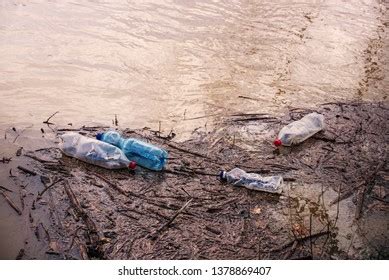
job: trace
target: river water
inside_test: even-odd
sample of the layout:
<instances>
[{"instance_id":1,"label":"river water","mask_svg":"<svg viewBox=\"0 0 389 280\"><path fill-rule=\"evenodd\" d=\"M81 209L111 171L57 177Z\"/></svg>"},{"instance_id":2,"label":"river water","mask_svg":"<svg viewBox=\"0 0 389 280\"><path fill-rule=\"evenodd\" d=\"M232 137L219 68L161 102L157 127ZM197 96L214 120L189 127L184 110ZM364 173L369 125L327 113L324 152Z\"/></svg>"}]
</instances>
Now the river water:
<instances>
[{"instance_id":1,"label":"river water","mask_svg":"<svg viewBox=\"0 0 389 280\"><path fill-rule=\"evenodd\" d=\"M121 126L158 128L160 121L163 131L189 132L206 123L212 123L219 118L237 112L260 112L282 114L288 107L311 107L321 103L336 100L384 100L388 91L387 66L387 4L380 1L246 1L242 0L224 1L180 1L158 0L147 1L47 0L2 0L0 6L0 125L3 129L16 125L37 127L53 113L60 111L52 120L58 124L97 122L110 125L116 113Z\"/></svg>"}]
</instances>

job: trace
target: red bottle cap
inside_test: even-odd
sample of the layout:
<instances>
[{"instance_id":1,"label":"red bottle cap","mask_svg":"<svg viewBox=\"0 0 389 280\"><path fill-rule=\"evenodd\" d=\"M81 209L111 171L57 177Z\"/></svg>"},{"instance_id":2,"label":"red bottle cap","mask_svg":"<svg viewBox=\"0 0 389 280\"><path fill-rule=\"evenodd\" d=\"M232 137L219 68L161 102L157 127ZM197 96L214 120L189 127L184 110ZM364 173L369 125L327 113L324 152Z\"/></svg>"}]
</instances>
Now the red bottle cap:
<instances>
[{"instance_id":1,"label":"red bottle cap","mask_svg":"<svg viewBox=\"0 0 389 280\"><path fill-rule=\"evenodd\" d=\"M135 169L137 165L135 161L130 161L130 162L128 166L129 169L134 170Z\"/></svg>"},{"instance_id":2,"label":"red bottle cap","mask_svg":"<svg viewBox=\"0 0 389 280\"><path fill-rule=\"evenodd\" d=\"M280 139L276 139L274 142L274 145L277 146L277 147L282 145L282 143Z\"/></svg>"}]
</instances>

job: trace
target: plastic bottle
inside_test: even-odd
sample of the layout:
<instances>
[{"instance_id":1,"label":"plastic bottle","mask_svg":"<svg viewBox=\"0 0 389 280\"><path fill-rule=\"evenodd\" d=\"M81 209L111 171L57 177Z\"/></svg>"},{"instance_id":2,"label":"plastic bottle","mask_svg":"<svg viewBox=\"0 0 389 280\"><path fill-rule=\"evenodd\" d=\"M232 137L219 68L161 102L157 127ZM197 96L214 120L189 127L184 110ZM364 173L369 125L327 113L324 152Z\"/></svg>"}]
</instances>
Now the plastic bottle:
<instances>
[{"instance_id":1,"label":"plastic bottle","mask_svg":"<svg viewBox=\"0 0 389 280\"><path fill-rule=\"evenodd\" d=\"M310 113L299 120L291 123L282 128L278 135L277 139L273 142L275 146L289 146L303 142L305 140L321 130L324 129L324 116L320 114L316 113Z\"/></svg>"},{"instance_id":2,"label":"plastic bottle","mask_svg":"<svg viewBox=\"0 0 389 280\"><path fill-rule=\"evenodd\" d=\"M111 144L116 146L120 148L129 159L137 162L137 164L146 168L157 171L162 170L166 163L167 162L168 154L165 150L145 142L136 139L130 138L123 138L118 132L114 131L108 131L103 133L98 133L96 137L97 139Z\"/></svg>"},{"instance_id":3,"label":"plastic bottle","mask_svg":"<svg viewBox=\"0 0 389 280\"><path fill-rule=\"evenodd\" d=\"M246 173L243 169L235 168L228 172L222 170L219 175L221 180L229 183L235 186L242 186L254 190L280 194L282 191L283 178L280 176L275 176L263 177L258 174L252 173Z\"/></svg>"},{"instance_id":4,"label":"plastic bottle","mask_svg":"<svg viewBox=\"0 0 389 280\"><path fill-rule=\"evenodd\" d=\"M73 157L83 161L89 163L109 169L115 169L126 168L135 169L136 165L135 161L130 161L120 149L114 146L104 142L91 138L86 137L77 133L71 132L70 133L66 133L60 136L62 140L59 146L63 153L71 157Z\"/></svg>"}]
</instances>

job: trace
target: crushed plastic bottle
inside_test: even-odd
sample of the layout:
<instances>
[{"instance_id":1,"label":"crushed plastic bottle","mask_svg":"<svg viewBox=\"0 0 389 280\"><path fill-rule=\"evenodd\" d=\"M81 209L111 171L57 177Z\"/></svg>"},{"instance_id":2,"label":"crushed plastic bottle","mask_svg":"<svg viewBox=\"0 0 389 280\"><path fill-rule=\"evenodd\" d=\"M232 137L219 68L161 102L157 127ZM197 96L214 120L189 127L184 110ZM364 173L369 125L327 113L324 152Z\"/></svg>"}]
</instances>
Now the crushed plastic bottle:
<instances>
[{"instance_id":1,"label":"crushed plastic bottle","mask_svg":"<svg viewBox=\"0 0 389 280\"><path fill-rule=\"evenodd\" d=\"M222 170L219 175L221 180L229 183L235 186L242 186L254 190L267 192L280 194L282 192L283 180L282 176L273 176L263 177L258 174L252 173L246 173L243 169L235 168L228 172Z\"/></svg>"},{"instance_id":2,"label":"crushed plastic bottle","mask_svg":"<svg viewBox=\"0 0 389 280\"><path fill-rule=\"evenodd\" d=\"M130 138L123 138L118 132L114 131L108 131L103 133L98 133L96 137L97 139L116 146L120 148L128 158L128 159L136 161L138 165L142 166L149 169L158 171L162 170L165 165L167 161L168 155L167 151L155 146L145 142L136 139Z\"/></svg>"},{"instance_id":3,"label":"crushed plastic bottle","mask_svg":"<svg viewBox=\"0 0 389 280\"><path fill-rule=\"evenodd\" d=\"M63 153L71 157L73 157L88 163L92 164L109 169L119 169L124 168L135 169L136 165L136 162L128 160L124 153L118 148L114 146L104 142L91 138L86 137L78 133L70 132L71 133L66 133L60 136L62 141L59 146Z\"/></svg>"},{"instance_id":4,"label":"crushed plastic bottle","mask_svg":"<svg viewBox=\"0 0 389 280\"><path fill-rule=\"evenodd\" d=\"M320 114L316 113L310 113L299 120L291 123L282 128L278 135L277 139L273 142L275 146L289 146L300 143L304 141L316 133L324 129L324 116Z\"/></svg>"}]
</instances>

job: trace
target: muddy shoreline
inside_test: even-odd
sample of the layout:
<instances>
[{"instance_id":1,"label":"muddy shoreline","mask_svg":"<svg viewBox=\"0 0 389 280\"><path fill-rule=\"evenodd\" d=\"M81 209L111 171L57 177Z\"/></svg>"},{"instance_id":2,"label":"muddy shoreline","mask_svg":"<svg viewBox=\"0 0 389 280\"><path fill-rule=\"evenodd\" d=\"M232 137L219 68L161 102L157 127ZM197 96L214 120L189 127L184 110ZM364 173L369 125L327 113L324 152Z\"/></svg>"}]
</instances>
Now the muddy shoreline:
<instances>
[{"instance_id":1,"label":"muddy shoreline","mask_svg":"<svg viewBox=\"0 0 389 280\"><path fill-rule=\"evenodd\" d=\"M388 221L388 173L387 154L389 105L382 103L326 103L316 110L326 116L326 129L300 145L292 148L277 150L271 145L272 139L283 125L313 110L294 108L282 118L265 114L237 114L226 117L212 132L196 130L188 141L175 142L173 132L167 135L148 129L119 129L128 136L147 140L168 150L171 158L165 172L153 172L140 168L134 172L105 170L62 155L56 147L56 135L69 130L75 130L92 137L108 127L59 127L52 123L34 135L41 138L39 149L27 146L32 137L22 137L18 128L8 130L2 142L1 183L1 208L2 212L1 249L3 259L248 259L383 259L389 258ZM281 174L285 180L285 190L280 196L237 188L219 182L216 175L220 169L230 169L236 166L251 172L265 174Z\"/></svg>"}]
</instances>

